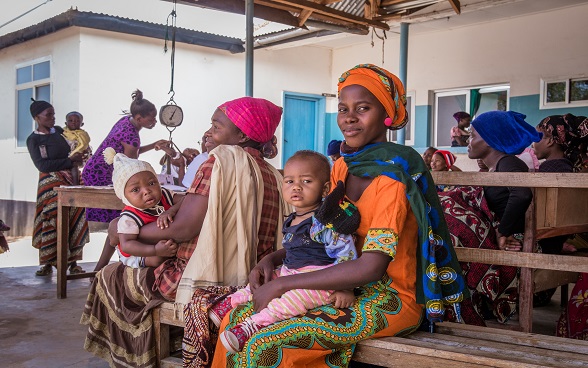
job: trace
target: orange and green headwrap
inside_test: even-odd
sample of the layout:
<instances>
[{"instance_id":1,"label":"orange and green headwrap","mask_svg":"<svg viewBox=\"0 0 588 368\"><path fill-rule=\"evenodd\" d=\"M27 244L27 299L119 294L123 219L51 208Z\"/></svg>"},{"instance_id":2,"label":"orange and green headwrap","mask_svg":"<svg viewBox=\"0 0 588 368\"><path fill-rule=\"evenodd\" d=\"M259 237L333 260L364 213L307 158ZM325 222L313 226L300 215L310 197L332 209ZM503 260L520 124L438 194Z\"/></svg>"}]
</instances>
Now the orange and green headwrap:
<instances>
[{"instance_id":1,"label":"orange and green headwrap","mask_svg":"<svg viewBox=\"0 0 588 368\"><path fill-rule=\"evenodd\" d=\"M339 79L338 88L339 93L345 87L349 85L360 85L364 87L373 94L384 107L388 115L392 119L392 123L388 128L395 130L403 128L408 123L408 117L406 109L406 98L404 86L398 77L384 69L372 64L360 64L343 73Z\"/></svg>"}]
</instances>

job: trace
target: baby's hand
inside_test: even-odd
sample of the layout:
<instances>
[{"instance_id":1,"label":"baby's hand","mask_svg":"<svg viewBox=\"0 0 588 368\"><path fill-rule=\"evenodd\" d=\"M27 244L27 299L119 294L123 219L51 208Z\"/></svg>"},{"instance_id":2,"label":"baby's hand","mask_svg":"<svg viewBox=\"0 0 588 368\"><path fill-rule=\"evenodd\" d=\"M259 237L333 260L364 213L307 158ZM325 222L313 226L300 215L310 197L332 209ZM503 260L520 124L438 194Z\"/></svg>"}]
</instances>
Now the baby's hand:
<instances>
[{"instance_id":1,"label":"baby's hand","mask_svg":"<svg viewBox=\"0 0 588 368\"><path fill-rule=\"evenodd\" d=\"M164 211L157 219L157 224L158 228L163 229L167 228L173 221L173 217L176 216L174 212L167 210L169 211Z\"/></svg>"},{"instance_id":2,"label":"baby's hand","mask_svg":"<svg viewBox=\"0 0 588 368\"><path fill-rule=\"evenodd\" d=\"M171 257L175 256L177 251L178 246L177 245L174 241L170 239L171 240L162 240L158 242L155 246L155 256Z\"/></svg>"},{"instance_id":3,"label":"baby's hand","mask_svg":"<svg viewBox=\"0 0 588 368\"><path fill-rule=\"evenodd\" d=\"M337 308L348 308L352 306L355 302L355 296L352 290L337 290L329 297L329 301Z\"/></svg>"}]
</instances>

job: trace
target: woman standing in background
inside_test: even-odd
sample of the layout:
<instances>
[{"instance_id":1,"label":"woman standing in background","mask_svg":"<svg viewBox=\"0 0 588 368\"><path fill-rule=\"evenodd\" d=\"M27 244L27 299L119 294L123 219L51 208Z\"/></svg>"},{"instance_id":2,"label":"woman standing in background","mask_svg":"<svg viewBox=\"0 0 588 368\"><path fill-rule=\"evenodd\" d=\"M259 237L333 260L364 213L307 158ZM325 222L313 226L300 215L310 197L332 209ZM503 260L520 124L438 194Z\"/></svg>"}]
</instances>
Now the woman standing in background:
<instances>
[{"instance_id":1,"label":"woman standing in background","mask_svg":"<svg viewBox=\"0 0 588 368\"><path fill-rule=\"evenodd\" d=\"M36 276L46 276L52 274L52 266L56 266L57 256L57 194L54 187L74 185L71 170L74 165L82 162L83 158L82 153L75 153L70 156L70 146L62 135L63 129L55 124L55 111L52 105L45 101L33 101L29 110L37 125L37 129L27 138L27 147L32 160L35 166L39 171L39 178L32 245L39 250L39 261L42 267L36 272ZM84 209L72 207L69 214L68 264L70 273L74 274L84 272L81 267L77 265L76 261L81 260L83 247L89 240L89 233Z\"/></svg>"}]
</instances>

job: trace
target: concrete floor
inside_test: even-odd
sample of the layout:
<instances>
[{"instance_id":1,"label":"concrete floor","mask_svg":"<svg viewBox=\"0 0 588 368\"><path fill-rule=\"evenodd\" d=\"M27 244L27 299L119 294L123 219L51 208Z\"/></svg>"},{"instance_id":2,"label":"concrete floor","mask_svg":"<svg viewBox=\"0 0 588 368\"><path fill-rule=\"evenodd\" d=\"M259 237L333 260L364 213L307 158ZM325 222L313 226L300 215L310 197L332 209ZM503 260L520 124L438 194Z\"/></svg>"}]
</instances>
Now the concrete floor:
<instances>
[{"instance_id":1,"label":"concrete floor","mask_svg":"<svg viewBox=\"0 0 588 368\"><path fill-rule=\"evenodd\" d=\"M88 279L69 280L67 287L68 299L56 299L56 278L55 273L50 277L36 277L34 273L38 266L0 268L1 297L0 302L0 367L25 367L29 368L44 367L50 368L77 367L107 368L106 362L94 357L83 349L86 327L79 324L90 283ZM553 335L555 330L555 324L560 314L558 289L549 306L534 309L534 333ZM95 263L79 263L84 269L89 270L94 268Z\"/></svg>"},{"instance_id":2,"label":"concrete floor","mask_svg":"<svg viewBox=\"0 0 588 368\"><path fill-rule=\"evenodd\" d=\"M0 367L25 367L29 368L44 367L50 368L77 367L106 368L108 364L104 361L95 357L83 349L84 340L87 328L79 324L90 283L88 278L68 281L67 291L68 299L56 299L56 277L54 272L52 276L38 277L34 274L38 266L0 268L1 297L0 302L0 339L2 347L0 351ZM79 263L85 270L92 270L96 263Z\"/></svg>"}]
</instances>

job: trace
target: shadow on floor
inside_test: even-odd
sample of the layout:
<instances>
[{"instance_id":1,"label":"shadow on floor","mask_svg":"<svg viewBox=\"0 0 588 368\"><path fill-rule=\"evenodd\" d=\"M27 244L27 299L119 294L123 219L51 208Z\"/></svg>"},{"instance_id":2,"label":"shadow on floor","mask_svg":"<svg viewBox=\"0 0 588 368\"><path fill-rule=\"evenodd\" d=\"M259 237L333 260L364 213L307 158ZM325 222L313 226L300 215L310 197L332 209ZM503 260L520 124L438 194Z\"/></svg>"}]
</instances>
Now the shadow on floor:
<instances>
[{"instance_id":1,"label":"shadow on floor","mask_svg":"<svg viewBox=\"0 0 588 368\"><path fill-rule=\"evenodd\" d=\"M67 299L56 299L56 279L55 272L50 276L36 278L35 273L39 266L0 268L0 282L2 292L0 302L0 340L2 344L0 351L0 367L42 367L51 368L74 367L107 368L108 364L104 361L95 357L83 349L84 341L87 329L79 323L90 285L89 279L69 280L67 287ZM559 288L548 306L534 309L534 323L533 332L553 336L560 313ZM92 270L96 263L79 263L86 270ZM366 368L365 364L356 367ZM515 320L510 324L518 324Z\"/></svg>"},{"instance_id":2,"label":"shadow on floor","mask_svg":"<svg viewBox=\"0 0 588 368\"><path fill-rule=\"evenodd\" d=\"M34 276L38 266L23 267L0 268L1 297L0 302L0 340L2 344L0 351L0 366L5 367L42 367L51 368L74 367L107 368L108 363L86 352L83 348L87 328L79 323L89 288L89 279L68 280L68 299L56 299L56 271L50 276L40 277ZM79 263L86 270L93 270L95 263Z\"/></svg>"}]
</instances>

